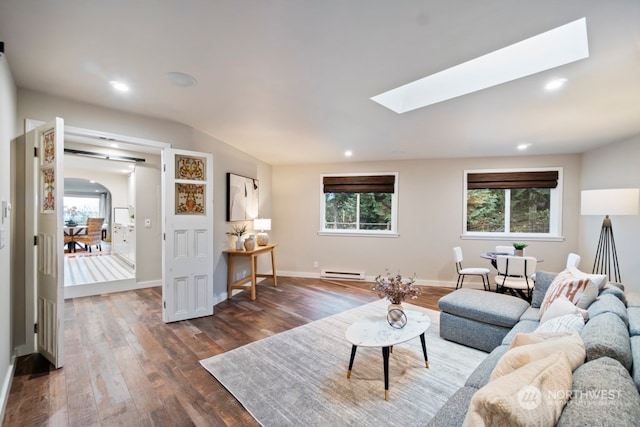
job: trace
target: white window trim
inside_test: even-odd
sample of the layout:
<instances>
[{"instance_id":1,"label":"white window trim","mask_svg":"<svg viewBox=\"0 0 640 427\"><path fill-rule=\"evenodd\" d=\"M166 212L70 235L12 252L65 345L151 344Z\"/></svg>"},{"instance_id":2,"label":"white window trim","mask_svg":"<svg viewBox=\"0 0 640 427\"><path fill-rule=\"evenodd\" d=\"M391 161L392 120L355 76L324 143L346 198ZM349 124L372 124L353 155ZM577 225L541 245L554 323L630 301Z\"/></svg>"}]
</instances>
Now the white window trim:
<instances>
[{"instance_id":1,"label":"white window trim","mask_svg":"<svg viewBox=\"0 0 640 427\"><path fill-rule=\"evenodd\" d=\"M323 236L367 237L374 237L393 238L400 237L397 230L398 208L399 172L368 172L364 173L344 173L320 174L320 219L319 230L316 235ZM394 192L392 195L391 208L392 212L391 225L391 230L336 230L324 228L326 208L325 201L325 195L323 187L323 177L329 177L352 176L378 176L381 175L395 175L394 188Z\"/></svg>"},{"instance_id":2,"label":"white window trim","mask_svg":"<svg viewBox=\"0 0 640 427\"><path fill-rule=\"evenodd\" d=\"M491 240L514 239L536 241L563 241L564 237L562 233L562 224L563 210L562 206L563 198L563 167L539 167L537 168L524 168L490 169L464 170L464 177L462 197L463 214L461 238L471 240ZM551 213L550 220L550 233L524 233L490 232L468 232L466 228L467 226L467 178L469 173L489 173L512 172L540 172L543 171L558 171L558 184L556 188L551 190L550 209Z\"/></svg>"}]
</instances>

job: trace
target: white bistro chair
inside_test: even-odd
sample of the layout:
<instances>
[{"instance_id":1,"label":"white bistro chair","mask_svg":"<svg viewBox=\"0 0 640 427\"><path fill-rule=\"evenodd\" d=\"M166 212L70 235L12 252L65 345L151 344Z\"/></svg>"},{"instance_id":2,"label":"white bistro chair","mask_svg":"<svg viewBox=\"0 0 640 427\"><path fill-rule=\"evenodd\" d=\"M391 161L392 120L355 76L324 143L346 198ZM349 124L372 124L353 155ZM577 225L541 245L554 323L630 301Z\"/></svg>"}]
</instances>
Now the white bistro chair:
<instances>
[{"instance_id":1,"label":"white bistro chair","mask_svg":"<svg viewBox=\"0 0 640 427\"><path fill-rule=\"evenodd\" d=\"M462 265L463 258L462 251L460 247L454 247L453 250L456 269L458 276L456 290L462 287L465 276L480 276L485 290L491 290L490 286L489 275L490 270L487 268L463 268Z\"/></svg>"},{"instance_id":2,"label":"white bistro chair","mask_svg":"<svg viewBox=\"0 0 640 427\"><path fill-rule=\"evenodd\" d=\"M577 254L573 253L569 253L568 258L567 256L566 268L573 267L577 268L580 262L581 258L581 256Z\"/></svg>"},{"instance_id":3,"label":"white bistro chair","mask_svg":"<svg viewBox=\"0 0 640 427\"><path fill-rule=\"evenodd\" d=\"M495 250L496 252L497 253L502 254L515 255L515 248L512 246L496 246Z\"/></svg>"},{"instance_id":4,"label":"white bistro chair","mask_svg":"<svg viewBox=\"0 0 640 427\"><path fill-rule=\"evenodd\" d=\"M495 278L496 286L496 292L503 292L507 290L513 295L517 295L530 302L534 285L534 281L532 277L535 274L537 266L537 259L534 257L504 256L497 256L497 268L498 274Z\"/></svg>"}]
</instances>

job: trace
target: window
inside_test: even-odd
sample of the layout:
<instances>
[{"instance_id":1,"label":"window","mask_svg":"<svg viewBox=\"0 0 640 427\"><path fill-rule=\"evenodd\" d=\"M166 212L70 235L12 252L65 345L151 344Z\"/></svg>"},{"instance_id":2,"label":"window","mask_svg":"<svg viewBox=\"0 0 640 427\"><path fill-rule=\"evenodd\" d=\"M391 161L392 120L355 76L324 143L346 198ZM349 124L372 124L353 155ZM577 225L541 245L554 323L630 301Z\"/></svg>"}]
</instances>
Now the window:
<instances>
[{"instance_id":1,"label":"window","mask_svg":"<svg viewBox=\"0 0 640 427\"><path fill-rule=\"evenodd\" d=\"M63 201L64 207L64 220L65 224L70 221L79 224L86 224L88 217L100 217L100 197L74 196L65 196Z\"/></svg>"},{"instance_id":2,"label":"window","mask_svg":"<svg viewBox=\"0 0 640 427\"><path fill-rule=\"evenodd\" d=\"M561 168L540 170L496 171L465 171L465 201L464 228L466 236L489 237L499 237L508 236L513 237L548 238L561 237Z\"/></svg>"},{"instance_id":3,"label":"window","mask_svg":"<svg viewBox=\"0 0 640 427\"><path fill-rule=\"evenodd\" d=\"M397 173L387 174L356 174L322 175L321 223L321 233L338 234L377 235L396 236L397 198Z\"/></svg>"}]
</instances>

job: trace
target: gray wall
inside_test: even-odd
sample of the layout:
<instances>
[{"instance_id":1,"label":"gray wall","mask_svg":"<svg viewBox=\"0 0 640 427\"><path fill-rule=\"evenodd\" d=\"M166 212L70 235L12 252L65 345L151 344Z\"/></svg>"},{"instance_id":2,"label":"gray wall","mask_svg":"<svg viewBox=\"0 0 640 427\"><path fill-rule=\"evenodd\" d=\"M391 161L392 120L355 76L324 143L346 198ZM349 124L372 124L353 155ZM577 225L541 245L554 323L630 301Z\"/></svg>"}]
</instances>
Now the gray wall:
<instances>
[{"instance_id":1,"label":"gray wall","mask_svg":"<svg viewBox=\"0 0 640 427\"><path fill-rule=\"evenodd\" d=\"M581 189L632 188L640 188L640 135L622 141L613 143L598 149L585 153L582 160L582 172ZM640 293L640 216L612 216L612 222L622 281L626 288ZM581 220L580 235L580 252L583 257L581 266L589 272L592 268L594 260L603 218L594 216L582 216Z\"/></svg>"},{"instance_id":2,"label":"gray wall","mask_svg":"<svg viewBox=\"0 0 640 427\"><path fill-rule=\"evenodd\" d=\"M511 241L461 239L462 229L464 170L473 169L525 167L564 167L563 241L531 241L527 250L527 254L545 258L538 268L550 271L558 271L564 267L568 253L578 250L578 228L581 155L555 156L422 160L287 166L274 166L273 179L273 212L272 235L281 245L278 256L278 270L294 275L317 276L322 268L363 270L370 277L383 273L386 267L393 272L399 269L405 275L416 273L420 282L433 285L451 285L457 277L452 256L452 246L461 246L465 255L465 266L488 266L489 262L479 258L479 254L491 250L498 244L511 244ZM399 213L398 224L399 238L325 236L319 236L320 173L399 172ZM313 268L313 261L318 261L319 267Z\"/></svg>"},{"instance_id":3,"label":"gray wall","mask_svg":"<svg viewBox=\"0 0 640 427\"><path fill-rule=\"evenodd\" d=\"M0 251L0 420L4 413L4 406L8 395L11 375L13 350L12 329L12 311L21 309L12 306L11 275L11 221L13 214L9 218L2 221L0 226L6 238L6 244ZM3 54L0 57L0 201L11 201L11 141L16 135L16 88L9 67L7 56Z\"/></svg>"}]
</instances>

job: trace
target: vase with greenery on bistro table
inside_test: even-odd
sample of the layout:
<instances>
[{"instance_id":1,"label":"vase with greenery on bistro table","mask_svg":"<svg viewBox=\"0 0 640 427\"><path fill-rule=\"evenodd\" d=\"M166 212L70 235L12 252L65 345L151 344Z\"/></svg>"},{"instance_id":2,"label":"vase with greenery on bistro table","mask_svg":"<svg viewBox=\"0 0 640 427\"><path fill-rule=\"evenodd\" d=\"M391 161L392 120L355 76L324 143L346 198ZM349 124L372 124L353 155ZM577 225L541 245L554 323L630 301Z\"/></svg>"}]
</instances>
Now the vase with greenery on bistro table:
<instances>
[{"instance_id":1,"label":"vase with greenery on bistro table","mask_svg":"<svg viewBox=\"0 0 640 427\"><path fill-rule=\"evenodd\" d=\"M377 292L380 298L386 297L389 301L388 311L395 309L399 309L403 311L402 302L407 298L416 299L420 293L420 289L415 285L416 275L408 279L403 279L400 274L393 275L387 270L385 275L380 275L375 278L375 283L371 290Z\"/></svg>"}]
</instances>

